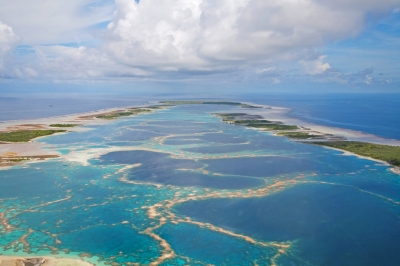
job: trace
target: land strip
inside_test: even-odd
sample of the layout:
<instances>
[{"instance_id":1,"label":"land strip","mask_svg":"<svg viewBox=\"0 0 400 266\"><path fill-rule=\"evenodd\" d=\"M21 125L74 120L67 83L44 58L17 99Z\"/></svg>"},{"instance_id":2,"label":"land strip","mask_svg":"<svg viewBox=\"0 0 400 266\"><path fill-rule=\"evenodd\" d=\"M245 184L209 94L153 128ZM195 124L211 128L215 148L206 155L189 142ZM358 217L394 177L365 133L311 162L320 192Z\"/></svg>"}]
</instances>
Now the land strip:
<instances>
[{"instance_id":1,"label":"land strip","mask_svg":"<svg viewBox=\"0 0 400 266\"><path fill-rule=\"evenodd\" d=\"M66 130L16 130L18 131L4 132L0 132L0 143L24 142L27 142L39 137L47 136L52 135L56 133L66 132Z\"/></svg>"},{"instance_id":2,"label":"land strip","mask_svg":"<svg viewBox=\"0 0 400 266\"><path fill-rule=\"evenodd\" d=\"M239 102L221 101L204 101L198 100L192 101L188 100L190 101L160 101L159 103L166 105L186 105L191 104L189 105L196 104L201 104L210 105L208 104L217 105L223 105L238 106L244 108L262 108L262 107Z\"/></svg>"},{"instance_id":3,"label":"land strip","mask_svg":"<svg viewBox=\"0 0 400 266\"><path fill-rule=\"evenodd\" d=\"M314 144L330 147L351 152L352 153L367 157L373 158L375 159L384 161L394 166L400 167L400 147L396 146L393 146L377 144L351 141L336 141L334 142L315 142Z\"/></svg>"}]
</instances>

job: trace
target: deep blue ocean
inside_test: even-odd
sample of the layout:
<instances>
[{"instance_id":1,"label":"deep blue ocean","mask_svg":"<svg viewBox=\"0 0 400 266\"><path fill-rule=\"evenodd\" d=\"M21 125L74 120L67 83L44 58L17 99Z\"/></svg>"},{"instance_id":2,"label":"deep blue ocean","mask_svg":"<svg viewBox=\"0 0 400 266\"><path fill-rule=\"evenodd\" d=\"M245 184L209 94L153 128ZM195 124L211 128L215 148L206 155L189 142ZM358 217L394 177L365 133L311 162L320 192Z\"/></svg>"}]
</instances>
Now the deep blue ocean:
<instances>
[{"instance_id":1,"label":"deep blue ocean","mask_svg":"<svg viewBox=\"0 0 400 266\"><path fill-rule=\"evenodd\" d=\"M0 121L4 121L28 119L42 118L49 117L66 115L99 110L107 108L123 107L137 105L142 105L146 103L145 99L138 97L127 97L115 95L110 96L106 95L84 94L80 95L60 94L56 94L51 96L35 95L18 95L2 96L0 95Z\"/></svg>"},{"instance_id":2,"label":"deep blue ocean","mask_svg":"<svg viewBox=\"0 0 400 266\"><path fill-rule=\"evenodd\" d=\"M261 94L252 96L243 96L250 101L255 103L287 107L292 109L289 116L318 124L355 130L393 139L400 139L400 94L321 94L301 95L279 94L273 94L265 95Z\"/></svg>"}]
</instances>

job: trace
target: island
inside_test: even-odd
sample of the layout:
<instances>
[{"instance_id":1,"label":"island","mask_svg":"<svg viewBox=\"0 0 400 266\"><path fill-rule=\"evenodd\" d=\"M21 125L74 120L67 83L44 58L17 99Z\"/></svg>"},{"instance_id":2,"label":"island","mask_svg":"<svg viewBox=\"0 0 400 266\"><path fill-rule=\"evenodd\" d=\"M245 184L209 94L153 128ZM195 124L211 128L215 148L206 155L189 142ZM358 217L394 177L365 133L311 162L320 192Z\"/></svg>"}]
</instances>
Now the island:
<instances>
[{"instance_id":1,"label":"island","mask_svg":"<svg viewBox=\"0 0 400 266\"><path fill-rule=\"evenodd\" d=\"M65 128L74 127L81 126L81 124L51 124L48 126L53 127Z\"/></svg>"},{"instance_id":2,"label":"island","mask_svg":"<svg viewBox=\"0 0 400 266\"><path fill-rule=\"evenodd\" d=\"M101 114L95 117L97 118L104 119L116 119L116 118L129 116L136 115L140 114L145 113L151 112L151 110L146 108L131 108L124 110L120 110L102 114Z\"/></svg>"},{"instance_id":3,"label":"island","mask_svg":"<svg viewBox=\"0 0 400 266\"><path fill-rule=\"evenodd\" d=\"M186 105L190 104L191 105L195 104L216 105L223 105L238 106L244 108L262 108L262 107L254 105L251 105L239 102L221 101L208 101L194 100L196 101L190 100L186 101L182 100L183 101L160 101L159 103L167 105Z\"/></svg>"},{"instance_id":4,"label":"island","mask_svg":"<svg viewBox=\"0 0 400 266\"><path fill-rule=\"evenodd\" d=\"M394 166L400 167L400 147L396 146L385 145L369 143L352 141L332 141L328 142L314 142L314 144L321 145L338 149L348 151L355 154L380 160L384 161Z\"/></svg>"}]
</instances>

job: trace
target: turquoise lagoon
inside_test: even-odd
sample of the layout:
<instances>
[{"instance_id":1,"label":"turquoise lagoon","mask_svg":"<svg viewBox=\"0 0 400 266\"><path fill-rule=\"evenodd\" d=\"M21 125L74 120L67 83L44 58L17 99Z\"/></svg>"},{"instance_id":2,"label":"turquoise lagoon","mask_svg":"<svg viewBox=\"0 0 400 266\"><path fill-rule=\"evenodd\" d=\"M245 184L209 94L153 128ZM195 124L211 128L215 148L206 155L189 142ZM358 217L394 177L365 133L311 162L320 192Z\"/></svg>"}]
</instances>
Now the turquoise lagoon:
<instances>
[{"instance_id":1,"label":"turquoise lagoon","mask_svg":"<svg viewBox=\"0 0 400 266\"><path fill-rule=\"evenodd\" d=\"M367 265L397 265L400 261L400 178L388 170L388 166L353 156L344 156L342 152L296 142L264 132L224 123L211 114L217 112L246 112L246 109L226 106L185 105L113 121L107 124L87 127L87 131L50 136L39 140L47 149L59 151L62 157L42 162L30 163L0 171L0 210L3 214L0 226L0 253L4 255L45 255L83 259L98 265Z\"/></svg>"}]
</instances>

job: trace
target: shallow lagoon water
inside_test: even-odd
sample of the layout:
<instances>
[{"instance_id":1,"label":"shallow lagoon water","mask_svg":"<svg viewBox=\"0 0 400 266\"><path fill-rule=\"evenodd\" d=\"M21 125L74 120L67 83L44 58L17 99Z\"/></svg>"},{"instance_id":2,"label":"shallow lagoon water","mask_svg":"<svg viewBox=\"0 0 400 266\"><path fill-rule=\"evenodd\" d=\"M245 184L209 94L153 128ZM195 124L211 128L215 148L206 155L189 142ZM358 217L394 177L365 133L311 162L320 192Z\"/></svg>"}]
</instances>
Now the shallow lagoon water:
<instances>
[{"instance_id":1,"label":"shallow lagoon water","mask_svg":"<svg viewBox=\"0 0 400 266\"><path fill-rule=\"evenodd\" d=\"M191 105L174 107L148 114L125 118L102 125L87 127L88 131L51 136L39 139L48 149L57 151L67 156L43 162L30 163L0 171L0 211L6 215L0 222L0 253L8 255L43 255L80 257L97 264L138 265L255 265L393 265L400 260L398 253L400 234L400 179L385 166L376 162L351 156L344 156L341 152L312 145L298 143L263 132L223 123L212 112L243 112L250 111L236 107Z\"/></svg>"}]
</instances>

